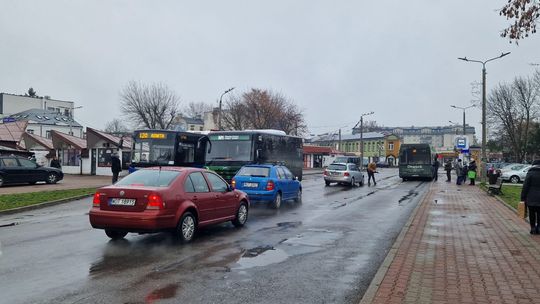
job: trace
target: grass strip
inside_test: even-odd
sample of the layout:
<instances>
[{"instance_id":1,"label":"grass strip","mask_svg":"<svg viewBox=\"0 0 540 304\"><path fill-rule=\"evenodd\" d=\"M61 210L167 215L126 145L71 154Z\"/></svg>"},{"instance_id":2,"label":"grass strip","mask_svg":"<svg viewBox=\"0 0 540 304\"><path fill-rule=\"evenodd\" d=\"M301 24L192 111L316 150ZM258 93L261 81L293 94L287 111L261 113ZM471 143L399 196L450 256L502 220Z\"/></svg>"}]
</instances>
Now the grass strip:
<instances>
[{"instance_id":1,"label":"grass strip","mask_svg":"<svg viewBox=\"0 0 540 304\"><path fill-rule=\"evenodd\" d=\"M80 189L57 190L49 191L45 191L25 193L11 194L6 194L0 195L0 211L12 209L27 206L34 205L46 202L55 201L69 198L79 196L93 194L96 190L96 188L82 188Z\"/></svg>"},{"instance_id":2,"label":"grass strip","mask_svg":"<svg viewBox=\"0 0 540 304\"><path fill-rule=\"evenodd\" d=\"M503 185L502 188L502 194L498 195L504 202L516 209L517 209L518 205L519 201L520 202L522 187L516 186L511 186Z\"/></svg>"}]
</instances>

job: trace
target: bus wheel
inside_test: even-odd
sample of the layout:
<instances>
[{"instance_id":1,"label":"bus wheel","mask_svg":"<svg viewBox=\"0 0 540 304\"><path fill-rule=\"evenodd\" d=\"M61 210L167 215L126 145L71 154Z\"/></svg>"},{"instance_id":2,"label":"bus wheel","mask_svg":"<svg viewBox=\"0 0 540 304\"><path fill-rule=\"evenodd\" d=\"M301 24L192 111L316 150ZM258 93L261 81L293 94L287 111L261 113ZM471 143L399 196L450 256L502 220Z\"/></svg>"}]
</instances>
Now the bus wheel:
<instances>
[{"instance_id":1,"label":"bus wheel","mask_svg":"<svg viewBox=\"0 0 540 304\"><path fill-rule=\"evenodd\" d=\"M406 182L408 180L406 178L402 178L403 182Z\"/></svg>"}]
</instances>

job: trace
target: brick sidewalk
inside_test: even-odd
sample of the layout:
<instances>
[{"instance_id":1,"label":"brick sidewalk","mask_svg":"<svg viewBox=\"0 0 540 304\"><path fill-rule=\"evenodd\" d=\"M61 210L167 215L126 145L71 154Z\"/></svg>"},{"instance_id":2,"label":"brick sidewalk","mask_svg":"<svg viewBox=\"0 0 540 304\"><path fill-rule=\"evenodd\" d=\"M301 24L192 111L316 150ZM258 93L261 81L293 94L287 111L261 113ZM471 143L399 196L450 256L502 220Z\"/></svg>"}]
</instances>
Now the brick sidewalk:
<instances>
[{"instance_id":1,"label":"brick sidewalk","mask_svg":"<svg viewBox=\"0 0 540 304\"><path fill-rule=\"evenodd\" d=\"M529 235L529 225L501 203L478 188L466 185L460 186L440 181L434 183L414 215L409 230L402 234L402 239L389 268L382 266L365 296L374 295L371 303L540 303L540 236ZM370 303L370 299L363 299L361 303ZM382 282L376 278L382 278Z\"/></svg>"}]
</instances>

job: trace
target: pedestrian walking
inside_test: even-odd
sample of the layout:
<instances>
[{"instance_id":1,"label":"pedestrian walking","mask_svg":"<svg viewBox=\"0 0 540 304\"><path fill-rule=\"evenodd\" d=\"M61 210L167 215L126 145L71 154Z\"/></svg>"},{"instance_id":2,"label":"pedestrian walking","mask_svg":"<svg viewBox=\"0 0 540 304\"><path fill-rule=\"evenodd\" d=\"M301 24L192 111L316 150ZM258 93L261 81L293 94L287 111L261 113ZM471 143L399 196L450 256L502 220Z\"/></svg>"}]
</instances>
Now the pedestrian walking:
<instances>
[{"instance_id":1,"label":"pedestrian walking","mask_svg":"<svg viewBox=\"0 0 540 304\"><path fill-rule=\"evenodd\" d=\"M368 186L372 185L371 184L371 180L373 180L374 185L376 185L375 177L376 169L376 165L374 162L370 162L372 163L369 163L367 168L368 178Z\"/></svg>"},{"instance_id":2,"label":"pedestrian walking","mask_svg":"<svg viewBox=\"0 0 540 304\"><path fill-rule=\"evenodd\" d=\"M462 160L460 159L458 159L455 168L457 180L456 183L457 185L461 185L463 178L463 167Z\"/></svg>"},{"instance_id":3,"label":"pedestrian walking","mask_svg":"<svg viewBox=\"0 0 540 304\"><path fill-rule=\"evenodd\" d=\"M523 186L521 194L521 201L524 202L528 209L529 213L529 220L531 229L530 232L532 234L539 234L540 216L540 160L535 160L532 164L532 166L527 173Z\"/></svg>"},{"instance_id":4,"label":"pedestrian walking","mask_svg":"<svg viewBox=\"0 0 540 304\"><path fill-rule=\"evenodd\" d=\"M61 169L61 164L59 160L55 155L51 161L50 166L51 167L52 167L56 168Z\"/></svg>"},{"instance_id":5,"label":"pedestrian walking","mask_svg":"<svg viewBox=\"0 0 540 304\"><path fill-rule=\"evenodd\" d=\"M434 161L432 165L434 173L434 180L437 181L438 181L438 171L440 166L440 162L438 160L438 155L436 154Z\"/></svg>"},{"instance_id":6,"label":"pedestrian walking","mask_svg":"<svg viewBox=\"0 0 540 304\"><path fill-rule=\"evenodd\" d=\"M451 176L452 166L453 168L451 159L450 161L449 159L445 164L444 167L444 169L446 172L447 179L446 182L451 182Z\"/></svg>"},{"instance_id":7,"label":"pedestrian walking","mask_svg":"<svg viewBox=\"0 0 540 304\"><path fill-rule=\"evenodd\" d=\"M119 174L122 171L121 164L119 157L117 153L113 153L111 157L111 170L113 175L112 178L112 183L114 184L117 182Z\"/></svg>"},{"instance_id":8,"label":"pedestrian walking","mask_svg":"<svg viewBox=\"0 0 540 304\"><path fill-rule=\"evenodd\" d=\"M470 185L474 186L477 172L476 173L477 167L474 159L469 163L467 175L470 181Z\"/></svg>"},{"instance_id":9,"label":"pedestrian walking","mask_svg":"<svg viewBox=\"0 0 540 304\"><path fill-rule=\"evenodd\" d=\"M462 183L465 184L466 184L467 177L468 171L468 164L464 162L463 161L462 177Z\"/></svg>"}]
</instances>

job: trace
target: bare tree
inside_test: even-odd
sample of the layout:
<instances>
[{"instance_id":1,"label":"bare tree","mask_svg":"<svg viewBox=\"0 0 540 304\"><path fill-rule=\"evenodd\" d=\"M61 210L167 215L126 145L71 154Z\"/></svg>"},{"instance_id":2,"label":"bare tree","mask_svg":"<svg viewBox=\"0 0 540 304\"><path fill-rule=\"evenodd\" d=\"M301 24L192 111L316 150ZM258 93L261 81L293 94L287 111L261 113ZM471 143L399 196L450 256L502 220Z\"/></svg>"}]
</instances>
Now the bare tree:
<instances>
[{"instance_id":1,"label":"bare tree","mask_svg":"<svg viewBox=\"0 0 540 304\"><path fill-rule=\"evenodd\" d=\"M236 95L231 94L229 98L224 105L224 110L222 114L222 125L224 129L233 130L243 130L248 128L248 120L245 114L245 105L242 100L242 98ZM219 113L216 114L220 115Z\"/></svg>"},{"instance_id":2,"label":"bare tree","mask_svg":"<svg viewBox=\"0 0 540 304\"><path fill-rule=\"evenodd\" d=\"M500 84L491 92L488 102L488 108L489 122L495 132L500 134L500 137L508 141L506 144L510 146L514 157L518 162L522 162L526 155L530 133L530 127L533 120L538 112L539 99L538 90L532 78L524 78L518 77L510 84Z\"/></svg>"},{"instance_id":3,"label":"bare tree","mask_svg":"<svg viewBox=\"0 0 540 304\"><path fill-rule=\"evenodd\" d=\"M116 118L111 121L107 122L104 131L108 133L116 134L129 132L129 130L127 126L120 119Z\"/></svg>"},{"instance_id":4,"label":"bare tree","mask_svg":"<svg viewBox=\"0 0 540 304\"><path fill-rule=\"evenodd\" d=\"M191 102L184 108L183 112L186 117L195 118L203 118L205 112L212 111L212 106L209 104L202 102Z\"/></svg>"},{"instance_id":5,"label":"bare tree","mask_svg":"<svg viewBox=\"0 0 540 304\"><path fill-rule=\"evenodd\" d=\"M540 0L508 0L499 12L501 16L505 16L511 23L501 34L502 37L509 38L511 42L515 40L516 44L519 40L527 37L531 34L536 33L536 27L537 23L540 18Z\"/></svg>"},{"instance_id":6,"label":"bare tree","mask_svg":"<svg viewBox=\"0 0 540 304\"><path fill-rule=\"evenodd\" d=\"M120 94L121 100L121 107L124 116L133 121L137 126L152 129L170 129L174 119L179 113L179 97L168 87L164 84L160 83L155 83L150 85L146 84L142 84L131 80L122 90Z\"/></svg>"},{"instance_id":7,"label":"bare tree","mask_svg":"<svg viewBox=\"0 0 540 304\"><path fill-rule=\"evenodd\" d=\"M239 96L235 95L231 95L225 104L222 122L223 126L227 129L237 130L248 129L276 129L285 131L288 134L299 135L307 131L307 127L305 123L302 111L291 101L282 94L266 90L256 89L254 88L249 91L244 93Z\"/></svg>"}]
</instances>

